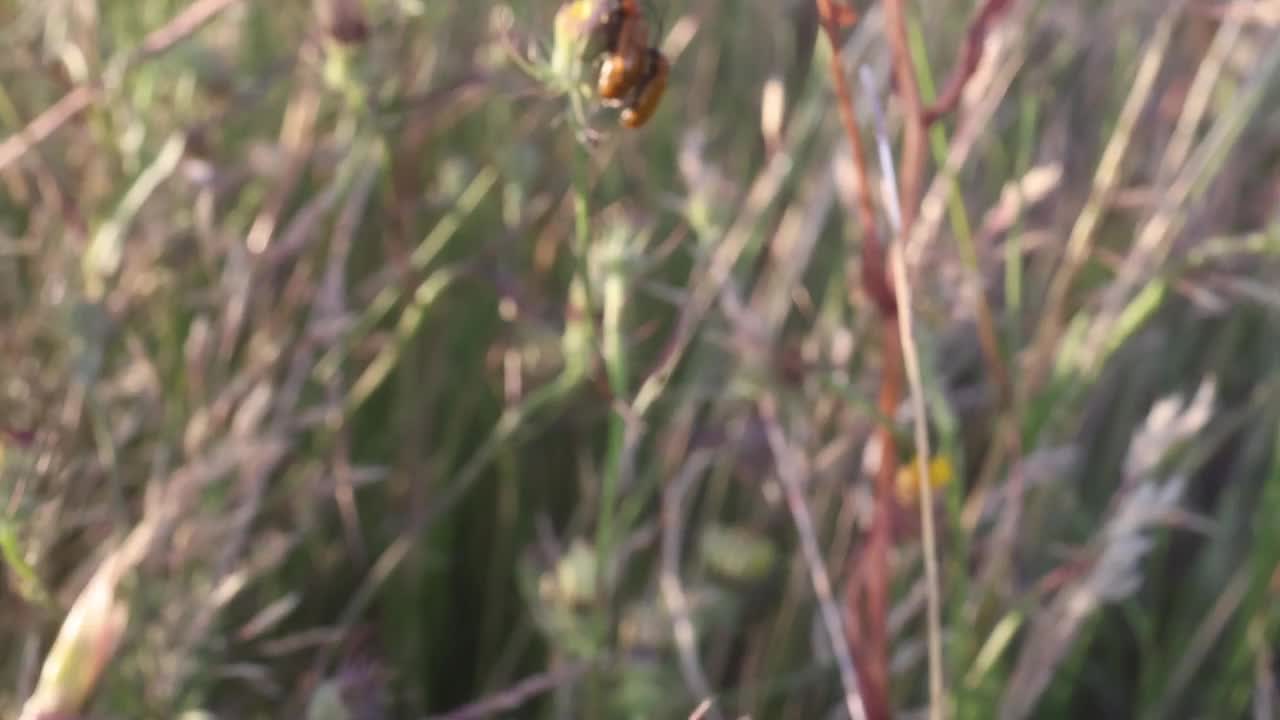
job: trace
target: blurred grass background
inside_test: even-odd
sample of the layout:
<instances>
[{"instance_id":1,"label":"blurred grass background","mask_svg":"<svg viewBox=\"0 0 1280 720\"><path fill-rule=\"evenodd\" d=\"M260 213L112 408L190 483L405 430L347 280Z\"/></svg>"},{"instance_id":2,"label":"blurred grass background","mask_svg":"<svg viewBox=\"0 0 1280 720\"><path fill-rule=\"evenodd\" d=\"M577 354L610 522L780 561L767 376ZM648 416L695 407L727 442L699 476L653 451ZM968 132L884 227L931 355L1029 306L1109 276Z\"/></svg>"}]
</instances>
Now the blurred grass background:
<instances>
[{"instance_id":1,"label":"blurred grass background","mask_svg":"<svg viewBox=\"0 0 1280 720\"><path fill-rule=\"evenodd\" d=\"M0 0L0 551L0 713L7 717L404 718L425 717L687 718L710 695L707 718L839 718L840 688L776 465L789 457L829 570L840 585L871 508L865 444L877 422L878 319L856 284L859 240L848 162L812 1L655 0L647 9L674 68L663 106L645 129L622 132L613 113L588 106L598 143L583 146L566 98L512 61L515 53L541 67L552 40L554 1ZM934 446L951 477L937 501L948 704L954 718L1277 718L1280 615L1280 14L1271 1L1020 0L996 27L959 111L933 129L929 197L907 249ZM920 544L907 521L894 547L893 704L911 718L928 702ZM841 51L869 142L896 138L901 112L892 93L880 8L867 3ZM957 54L974 2L913 3L910 30L927 100ZM973 310L980 291L993 307L1006 380L982 356ZM896 416L909 459L909 412ZM877 134L873 99L889 127Z\"/></svg>"}]
</instances>

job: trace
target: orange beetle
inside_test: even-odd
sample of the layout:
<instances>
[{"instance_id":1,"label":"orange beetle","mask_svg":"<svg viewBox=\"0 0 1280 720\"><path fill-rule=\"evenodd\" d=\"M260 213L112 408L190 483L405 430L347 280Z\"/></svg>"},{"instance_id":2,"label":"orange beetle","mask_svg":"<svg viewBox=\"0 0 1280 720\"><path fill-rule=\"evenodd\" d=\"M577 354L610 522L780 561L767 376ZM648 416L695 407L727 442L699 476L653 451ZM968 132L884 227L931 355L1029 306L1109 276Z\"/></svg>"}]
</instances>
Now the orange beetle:
<instances>
[{"instance_id":1,"label":"orange beetle","mask_svg":"<svg viewBox=\"0 0 1280 720\"><path fill-rule=\"evenodd\" d=\"M670 68L669 60L656 48L649 48L646 53L645 72L627 98L620 118L623 125L629 128L637 128L645 124L655 112L666 89Z\"/></svg>"},{"instance_id":2,"label":"orange beetle","mask_svg":"<svg viewBox=\"0 0 1280 720\"><path fill-rule=\"evenodd\" d=\"M605 49L611 53L617 49L621 33L626 22L630 20L639 19L641 14L635 0L604 0L601 9L603 15L601 24L605 41Z\"/></svg>"},{"instance_id":3,"label":"orange beetle","mask_svg":"<svg viewBox=\"0 0 1280 720\"><path fill-rule=\"evenodd\" d=\"M609 100L620 100L642 77L645 70L646 53L648 46L648 30L633 0L621 0L610 11L606 25L606 48L608 55L601 67L597 89L602 98Z\"/></svg>"},{"instance_id":4,"label":"orange beetle","mask_svg":"<svg viewBox=\"0 0 1280 720\"><path fill-rule=\"evenodd\" d=\"M592 21L592 34L601 39L605 57L601 65L597 82L597 92L606 105L623 108L620 121L625 127L636 128L646 123L656 110L666 89L670 68L669 62L658 49L649 45L649 29L635 0L598 0L594 7Z\"/></svg>"}]
</instances>

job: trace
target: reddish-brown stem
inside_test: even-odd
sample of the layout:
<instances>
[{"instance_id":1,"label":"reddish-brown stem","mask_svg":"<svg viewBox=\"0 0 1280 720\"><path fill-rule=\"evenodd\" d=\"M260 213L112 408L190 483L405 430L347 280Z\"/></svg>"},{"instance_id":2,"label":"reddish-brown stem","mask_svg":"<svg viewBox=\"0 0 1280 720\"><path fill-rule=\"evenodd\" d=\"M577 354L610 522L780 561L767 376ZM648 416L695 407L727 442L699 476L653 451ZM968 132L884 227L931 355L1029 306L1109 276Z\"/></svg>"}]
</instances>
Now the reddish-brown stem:
<instances>
[{"instance_id":1,"label":"reddish-brown stem","mask_svg":"<svg viewBox=\"0 0 1280 720\"><path fill-rule=\"evenodd\" d=\"M892 533L893 501L892 487L897 468L895 442L890 428L882 425L873 441L879 443L881 457L875 480L876 509L865 545L850 559L845 588L846 635L852 656L856 659L860 691L869 720L889 720L892 716L889 681L887 616L890 584L888 559ZM885 247L879 238L863 144L858 130L852 96L840 62L840 28L851 23L854 15L848 7L829 0L816 0L822 28L832 48L831 75L844 130L850 143L857 184L857 208L862 231L860 283L850 282L851 287L861 286L880 314L884 364L878 405L884 417L892 417L902 394L903 371L897 321L897 303L886 261Z\"/></svg>"},{"instance_id":2,"label":"reddish-brown stem","mask_svg":"<svg viewBox=\"0 0 1280 720\"><path fill-rule=\"evenodd\" d=\"M866 167L864 146L859 132L851 93L840 62L839 49L841 45L839 35L840 27L850 22L853 16L851 10L830 0L817 0L821 25L832 48L831 75L843 126L851 147L855 173L858 180L857 206L864 239L862 246L862 286L884 317L893 317L896 312L896 301L886 267L884 250L878 235L876 217L870 191L871 185Z\"/></svg>"},{"instance_id":3,"label":"reddish-brown stem","mask_svg":"<svg viewBox=\"0 0 1280 720\"><path fill-rule=\"evenodd\" d=\"M857 661L860 683L869 720L887 720L892 717L889 680L889 642L887 620L891 580L888 559L892 541L895 512L894 481L898 466L896 441L889 427L883 425L876 434L880 458L874 482L875 510L866 543L851 561L845 587L848 642ZM892 316L882 322L884 364L878 406L882 414L891 416L901 399L904 372L898 324Z\"/></svg>"},{"instance_id":4,"label":"reddish-brown stem","mask_svg":"<svg viewBox=\"0 0 1280 720\"><path fill-rule=\"evenodd\" d=\"M923 111L922 121L925 126L931 125L943 116L953 111L958 103L966 85L976 70L984 50L986 38L992 24L1011 5L1011 0L986 0L968 26L964 43L940 94L933 104Z\"/></svg>"}]
</instances>

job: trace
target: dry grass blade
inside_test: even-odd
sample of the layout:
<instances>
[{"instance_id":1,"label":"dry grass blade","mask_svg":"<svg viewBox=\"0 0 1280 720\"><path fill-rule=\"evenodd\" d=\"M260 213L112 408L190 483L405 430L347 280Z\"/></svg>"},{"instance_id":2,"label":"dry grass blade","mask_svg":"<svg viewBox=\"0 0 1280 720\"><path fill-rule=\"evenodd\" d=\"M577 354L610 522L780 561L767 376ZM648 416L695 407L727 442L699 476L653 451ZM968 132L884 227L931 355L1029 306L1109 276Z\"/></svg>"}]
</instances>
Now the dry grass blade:
<instances>
[{"instance_id":1,"label":"dry grass blade","mask_svg":"<svg viewBox=\"0 0 1280 720\"><path fill-rule=\"evenodd\" d=\"M79 713L114 656L123 638L129 619L128 600L121 596L121 583L140 559L127 545L111 553L99 566L89 583L72 606L44 663L38 683L32 695L23 706L19 720L40 720L46 717Z\"/></svg>"},{"instance_id":2,"label":"dry grass blade","mask_svg":"<svg viewBox=\"0 0 1280 720\"><path fill-rule=\"evenodd\" d=\"M911 291L901 244L896 242L890 252L890 260L895 279L894 284L898 296L900 336L902 340L903 358L908 380L909 396L912 408L917 470L919 506L924 558L927 605L927 634L930 689L929 717L937 720L946 715L946 689L942 656L941 591L937 555L937 532L934 525L933 483L930 477L929 458L931 457L920 363L913 333L911 303Z\"/></svg>"},{"instance_id":3,"label":"dry grass blade","mask_svg":"<svg viewBox=\"0 0 1280 720\"><path fill-rule=\"evenodd\" d=\"M714 704L711 700L707 699L699 703L690 716L688 720L701 720L704 718L709 717L708 713L713 708Z\"/></svg>"},{"instance_id":4,"label":"dry grass blade","mask_svg":"<svg viewBox=\"0 0 1280 720\"><path fill-rule=\"evenodd\" d=\"M23 130L0 143L0 171L4 169L27 153L32 148L42 143L60 128L90 106L97 97L97 92L94 88L80 87L70 92L31 121Z\"/></svg>"},{"instance_id":5,"label":"dry grass blade","mask_svg":"<svg viewBox=\"0 0 1280 720\"><path fill-rule=\"evenodd\" d=\"M1159 72L1169 48L1177 22L1188 0L1174 0L1161 15L1156 28L1147 43L1143 56L1117 124L1099 162L1089 197L1079 215L1068 238L1063 261L1050 282L1041 323L1028 353L1024 394L1034 393L1046 379L1053 357L1054 350L1064 322L1069 294L1077 276L1089 259L1099 224L1111 195L1121 183L1122 164L1131 144L1140 117L1149 100Z\"/></svg>"}]
</instances>

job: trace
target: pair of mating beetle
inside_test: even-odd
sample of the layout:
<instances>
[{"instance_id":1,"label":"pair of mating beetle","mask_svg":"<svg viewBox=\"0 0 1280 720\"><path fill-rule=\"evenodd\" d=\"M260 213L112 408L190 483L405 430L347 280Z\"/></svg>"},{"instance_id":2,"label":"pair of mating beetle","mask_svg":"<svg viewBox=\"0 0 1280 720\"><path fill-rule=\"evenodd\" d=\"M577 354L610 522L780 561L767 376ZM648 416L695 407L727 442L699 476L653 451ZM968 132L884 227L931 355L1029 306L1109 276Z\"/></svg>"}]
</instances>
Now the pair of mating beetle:
<instances>
[{"instance_id":1,"label":"pair of mating beetle","mask_svg":"<svg viewBox=\"0 0 1280 720\"><path fill-rule=\"evenodd\" d=\"M587 30L590 35L603 39L603 51L605 59L601 66L597 83L597 92L607 105L622 108L620 123L629 128L638 128L647 122L655 112L665 91L670 68L670 63L659 49L649 45L649 31L636 0L595 0Z\"/></svg>"}]
</instances>

